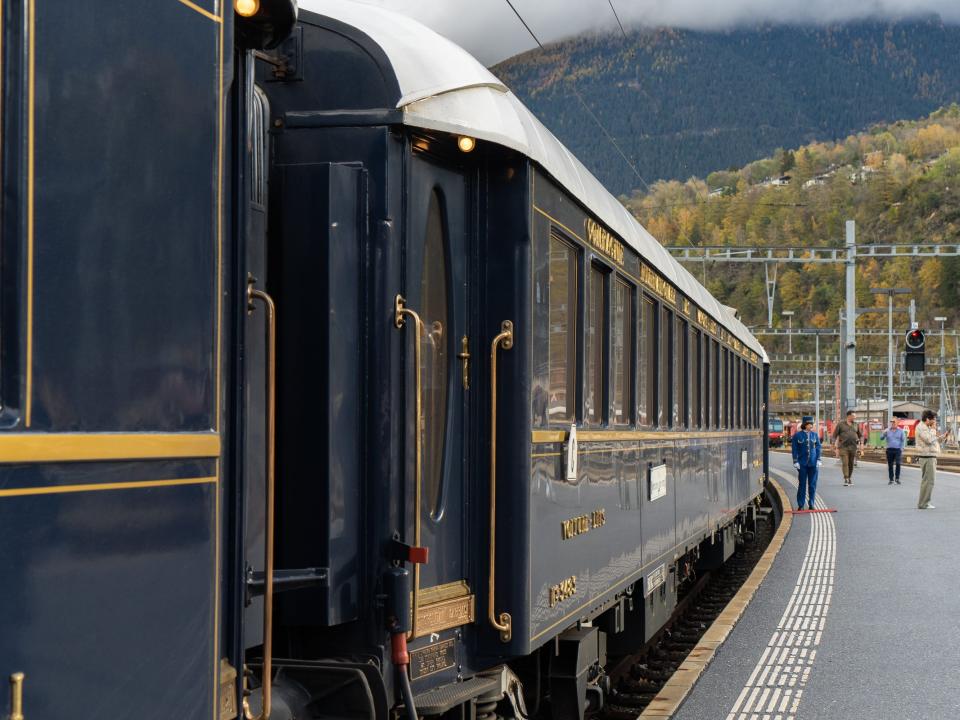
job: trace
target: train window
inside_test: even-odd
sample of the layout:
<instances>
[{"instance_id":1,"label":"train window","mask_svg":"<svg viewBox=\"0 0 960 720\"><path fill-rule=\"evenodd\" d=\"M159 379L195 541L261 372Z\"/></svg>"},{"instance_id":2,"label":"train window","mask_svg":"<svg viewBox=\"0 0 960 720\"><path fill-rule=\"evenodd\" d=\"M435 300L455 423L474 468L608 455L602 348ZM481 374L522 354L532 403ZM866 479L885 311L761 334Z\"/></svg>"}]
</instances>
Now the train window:
<instances>
[{"instance_id":1,"label":"train window","mask_svg":"<svg viewBox=\"0 0 960 720\"><path fill-rule=\"evenodd\" d=\"M447 417L448 363L449 351L447 251L443 204L436 189L431 196L425 231L424 261L420 287L424 336L421 341L422 346L420 371L423 381L423 398L424 444L423 469L425 500L432 513L439 511Z\"/></svg>"},{"instance_id":2,"label":"train window","mask_svg":"<svg viewBox=\"0 0 960 720\"><path fill-rule=\"evenodd\" d=\"M713 347L710 343L710 338L705 332L703 335L703 427L707 428L711 428L710 405L713 398L712 391L712 384L710 381L710 369L712 366L710 362L710 356L713 351Z\"/></svg>"},{"instance_id":3,"label":"train window","mask_svg":"<svg viewBox=\"0 0 960 720\"><path fill-rule=\"evenodd\" d=\"M633 402L633 322L634 292L632 286L617 277L613 284L611 332L612 388L611 421L616 424L630 424L632 420L631 413Z\"/></svg>"},{"instance_id":4,"label":"train window","mask_svg":"<svg viewBox=\"0 0 960 720\"><path fill-rule=\"evenodd\" d=\"M576 347L578 332L578 290L579 256L577 248L553 233L550 240L549 281L549 380L548 417L550 422L572 422L575 418L576 388L577 375L576 368Z\"/></svg>"},{"instance_id":5,"label":"train window","mask_svg":"<svg viewBox=\"0 0 960 720\"><path fill-rule=\"evenodd\" d=\"M673 348L673 313L663 304L661 310L660 323L658 329L659 360L658 367L659 372L658 405L658 423L661 427L672 426L673 422L673 366L671 355Z\"/></svg>"},{"instance_id":6,"label":"train window","mask_svg":"<svg viewBox=\"0 0 960 720\"><path fill-rule=\"evenodd\" d=\"M585 341L586 369L586 386L584 396L584 416L586 422L595 425L602 424L604 420L604 401L605 361L604 357L607 336L606 319L607 273L601 268L595 265L590 265L589 298Z\"/></svg>"},{"instance_id":7,"label":"train window","mask_svg":"<svg viewBox=\"0 0 960 720\"><path fill-rule=\"evenodd\" d=\"M640 383L641 391L640 414L639 421L641 425L647 426L656 425L657 351L655 332L656 304L654 300L645 294L642 300L642 311L640 321L641 353L640 372L641 378Z\"/></svg>"},{"instance_id":8,"label":"train window","mask_svg":"<svg viewBox=\"0 0 960 720\"><path fill-rule=\"evenodd\" d=\"M688 386L689 371L688 352L688 323L678 315L676 319L675 352L676 360L674 382L674 412L673 425L683 428L689 425L689 409Z\"/></svg>"},{"instance_id":9,"label":"train window","mask_svg":"<svg viewBox=\"0 0 960 720\"><path fill-rule=\"evenodd\" d=\"M762 382L760 372L758 368L753 368L755 393L753 407L754 405L754 428L759 429L761 424L761 412L760 407L762 400Z\"/></svg>"},{"instance_id":10,"label":"train window","mask_svg":"<svg viewBox=\"0 0 960 720\"><path fill-rule=\"evenodd\" d=\"M746 409L747 401L745 363L743 359L738 357L737 360L738 382L738 427L742 428L746 426Z\"/></svg>"},{"instance_id":11,"label":"train window","mask_svg":"<svg viewBox=\"0 0 960 720\"><path fill-rule=\"evenodd\" d=\"M691 334L691 378L690 389L692 418L691 427L698 428L703 427L702 369L703 365L702 350L702 335L699 329L694 328Z\"/></svg>"},{"instance_id":12,"label":"train window","mask_svg":"<svg viewBox=\"0 0 960 720\"><path fill-rule=\"evenodd\" d=\"M723 392L722 403L723 409L721 422L723 427L728 429L731 427L730 404L730 388L731 384L730 369L730 361L728 349L724 347L722 350L722 360Z\"/></svg>"},{"instance_id":13,"label":"train window","mask_svg":"<svg viewBox=\"0 0 960 720\"><path fill-rule=\"evenodd\" d=\"M740 373L740 363L739 359L733 350L731 350L732 371L734 374L732 408L734 414L733 423L736 428L740 428L742 425L741 421L742 409L742 377Z\"/></svg>"}]
</instances>

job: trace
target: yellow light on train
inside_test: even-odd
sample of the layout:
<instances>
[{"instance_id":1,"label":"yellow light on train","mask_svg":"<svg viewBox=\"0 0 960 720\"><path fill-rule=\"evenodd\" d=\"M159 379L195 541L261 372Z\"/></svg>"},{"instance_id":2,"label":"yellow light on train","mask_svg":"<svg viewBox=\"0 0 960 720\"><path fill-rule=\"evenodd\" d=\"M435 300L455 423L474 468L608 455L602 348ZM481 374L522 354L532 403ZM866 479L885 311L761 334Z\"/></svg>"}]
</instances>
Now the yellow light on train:
<instances>
[{"instance_id":1,"label":"yellow light on train","mask_svg":"<svg viewBox=\"0 0 960 720\"><path fill-rule=\"evenodd\" d=\"M467 153L471 152L475 147L476 143L475 139L469 136L459 136L457 143L459 148L462 152Z\"/></svg>"},{"instance_id":2,"label":"yellow light on train","mask_svg":"<svg viewBox=\"0 0 960 720\"><path fill-rule=\"evenodd\" d=\"M260 5L259 0L234 0L234 7L237 14L243 17L252 17L258 12Z\"/></svg>"}]
</instances>

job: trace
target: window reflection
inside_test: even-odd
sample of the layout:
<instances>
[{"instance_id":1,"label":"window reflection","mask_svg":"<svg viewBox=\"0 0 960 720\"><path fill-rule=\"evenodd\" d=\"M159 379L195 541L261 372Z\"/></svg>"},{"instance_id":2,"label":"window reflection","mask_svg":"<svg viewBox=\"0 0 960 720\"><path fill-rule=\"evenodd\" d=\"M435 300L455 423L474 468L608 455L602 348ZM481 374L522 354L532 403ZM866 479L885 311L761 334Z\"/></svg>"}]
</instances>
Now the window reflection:
<instances>
[{"instance_id":1,"label":"window reflection","mask_svg":"<svg viewBox=\"0 0 960 720\"><path fill-rule=\"evenodd\" d=\"M576 248L553 233L550 240L549 281L549 326L548 417L551 422L571 422L575 419L576 384L577 293L578 257Z\"/></svg>"},{"instance_id":2,"label":"window reflection","mask_svg":"<svg viewBox=\"0 0 960 720\"><path fill-rule=\"evenodd\" d=\"M633 328L633 292L631 286L617 278L613 286L611 331L612 397L611 420L617 424L629 424L631 420L632 392Z\"/></svg>"},{"instance_id":3,"label":"window reflection","mask_svg":"<svg viewBox=\"0 0 960 720\"><path fill-rule=\"evenodd\" d=\"M661 316L658 330L659 362L658 423L661 427L672 426L674 413L672 391L673 367L671 355L673 347L673 313L667 308L661 305Z\"/></svg>"},{"instance_id":4,"label":"window reflection","mask_svg":"<svg viewBox=\"0 0 960 720\"><path fill-rule=\"evenodd\" d=\"M657 349L654 335L656 306L654 301L648 296L644 295L642 303L642 314L640 327L642 362L640 363L642 400L640 406L640 424L647 426L656 425Z\"/></svg>"},{"instance_id":5,"label":"window reflection","mask_svg":"<svg viewBox=\"0 0 960 720\"><path fill-rule=\"evenodd\" d=\"M431 514L436 517L440 511L443 460L447 422L448 392L448 363L450 343L448 317L448 287L445 227L442 201L436 189L431 196L426 223L423 267L420 290L424 335L422 339L421 366L424 422L420 430L423 434L423 465L424 499Z\"/></svg>"},{"instance_id":6,"label":"window reflection","mask_svg":"<svg viewBox=\"0 0 960 720\"><path fill-rule=\"evenodd\" d=\"M674 425L682 428L688 425L688 399L687 395L688 383L687 338L687 322L677 315L675 343L675 360L676 364L674 380Z\"/></svg>"},{"instance_id":7,"label":"window reflection","mask_svg":"<svg viewBox=\"0 0 960 720\"><path fill-rule=\"evenodd\" d=\"M605 294L606 276L598 267L590 266L590 286L585 353L587 362L584 404L586 423L599 424L603 422L604 348L606 344L605 309Z\"/></svg>"}]
</instances>

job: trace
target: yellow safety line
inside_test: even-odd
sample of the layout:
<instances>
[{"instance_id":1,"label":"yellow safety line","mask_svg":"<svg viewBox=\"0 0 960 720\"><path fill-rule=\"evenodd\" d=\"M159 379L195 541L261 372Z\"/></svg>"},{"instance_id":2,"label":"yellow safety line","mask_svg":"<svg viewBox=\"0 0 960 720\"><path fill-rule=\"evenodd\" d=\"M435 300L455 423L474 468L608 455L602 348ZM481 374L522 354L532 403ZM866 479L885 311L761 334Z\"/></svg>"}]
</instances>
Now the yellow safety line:
<instances>
[{"instance_id":1,"label":"yellow safety line","mask_svg":"<svg viewBox=\"0 0 960 720\"><path fill-rule=\"evenodd\" d=\"M0 463L68 462L120 460L139 460L169 458L214 458L220 456L220 437L213 433L167 434L136 433L126 434L98 433L91 434L48 433L13 433L0 436Z\"/></svg>"},{"instance_id":2,"label":"yellow safety line","mask_svg":"<svg viewBox=\"0 0 960 720\"><path fill-rule=\"evenodd\" d=\"M180 486L216 483L217 477L196 478L124 482L114 483L102 483L26 488L6 489L0 490L0 497L14 497L101 491Z\"/></svg>"},{"instance_id":3,"label":"yellow safety line","mask_svg":"<svg viewBox=\"0 0 960 720\"><path fill-rule=\"evenodd\" d=\"M203 15L209 19L222 24L222 19L218 16L188 0L177 0L182 4Z\"/></svg>"},{"instance_id":4,"label":"yellow safety line","mask_svg":"<svg viewBox=\"0 0 960 720\"><path fill-rule=\"evenodd\" d=\"M668 720L679 708L714 657L719 646L726 640L736 623L740 620L752 598L769 571L775 558L779 552L792 525L793 515L785 511L791 507L789 498L779 484L771 478L770 482L779 497L784 512L779 526L767 548L745 582L677 669L671 678L640 715L638 720Z\"/></svg>"}]
</instances>

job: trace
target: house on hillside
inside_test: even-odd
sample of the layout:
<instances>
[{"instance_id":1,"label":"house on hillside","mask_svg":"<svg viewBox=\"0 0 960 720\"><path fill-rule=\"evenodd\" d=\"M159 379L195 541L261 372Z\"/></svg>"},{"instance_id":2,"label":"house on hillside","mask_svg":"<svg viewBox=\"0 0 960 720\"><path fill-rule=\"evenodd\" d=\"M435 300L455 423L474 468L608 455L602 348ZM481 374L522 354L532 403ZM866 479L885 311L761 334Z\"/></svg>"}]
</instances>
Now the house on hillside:
<instances>
[{"instance_id":1,"label":"house on hillside","mask_svg":"<svg viewBox=\"0 0 960 720\"><path fill-rule=\"evenodd\" d=\"M778 177L770 177L766 178L760 184L761 187L781 187L786 186L790 183L791 177L790 175L782 175Z\"/></svg>"}]
</instances>

